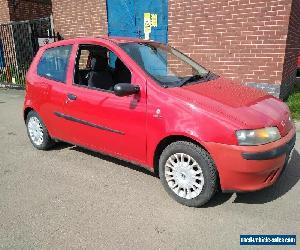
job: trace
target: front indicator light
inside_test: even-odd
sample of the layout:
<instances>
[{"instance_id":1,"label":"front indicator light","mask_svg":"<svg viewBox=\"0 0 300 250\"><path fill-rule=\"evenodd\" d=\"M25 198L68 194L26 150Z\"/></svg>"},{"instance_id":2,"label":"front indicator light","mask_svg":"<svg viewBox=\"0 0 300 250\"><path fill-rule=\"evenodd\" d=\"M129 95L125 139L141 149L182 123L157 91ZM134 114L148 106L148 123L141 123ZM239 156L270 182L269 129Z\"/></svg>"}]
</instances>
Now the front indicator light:
<instances>
[{"instance_id":1,"label":"front indicator light","mask_svg":"<svg viewBox=\"0 0 300 250\"><path fill-rule=\"evenodd\" d=\"M277 127L268 127L266 128L259 129L253 130L242 130L236 131L236 135L238 142L239 145L244 146L250 146L261 145L265 144L279 140L281 136Z\"/></svg>"}]
</instances>

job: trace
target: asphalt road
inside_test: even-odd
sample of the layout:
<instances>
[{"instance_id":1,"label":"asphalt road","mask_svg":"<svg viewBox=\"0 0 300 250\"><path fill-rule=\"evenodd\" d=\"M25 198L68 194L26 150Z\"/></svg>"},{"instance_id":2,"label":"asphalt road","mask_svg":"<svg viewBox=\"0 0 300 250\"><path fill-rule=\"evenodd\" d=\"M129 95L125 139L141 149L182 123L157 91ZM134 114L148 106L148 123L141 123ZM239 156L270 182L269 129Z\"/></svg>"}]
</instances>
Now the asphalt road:
<instances>
[{"instance_id":1,"label":"asphalt road","mask_svg":"<svg viewBox=\"0 0 300 250\"><path fill-rule=\"evenodd\" d=\"M292 157L292 161L279 181L271 187L262 191L244 194L219 194L206 207L197 209L185 207L170 199L162 187L158 178L154 177L148 172L128 163L66 144L60 144L51 151L38 151L32 147L27 137L22 115L23 91L0 89L0 248L7 249L64 249L68 248L109 249L247 249L239 246L239 234L296 234L300 239L300 163L300 140L297 141L297 148Z\"/></svg>"}]
</instances>

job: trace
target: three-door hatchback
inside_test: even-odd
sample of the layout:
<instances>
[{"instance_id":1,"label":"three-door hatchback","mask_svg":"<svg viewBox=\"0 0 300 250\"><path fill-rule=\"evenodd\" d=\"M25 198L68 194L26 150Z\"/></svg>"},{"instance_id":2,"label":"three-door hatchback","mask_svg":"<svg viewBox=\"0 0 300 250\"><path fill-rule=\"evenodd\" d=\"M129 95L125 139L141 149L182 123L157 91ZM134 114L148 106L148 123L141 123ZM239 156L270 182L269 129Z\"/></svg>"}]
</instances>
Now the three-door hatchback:
<instances>
[{"instance_id":1,"label":"three-door hatchback","mask_svg":"<svg viewBox=\"0 0 300 250\"><path fill-rule=\"evenodd\" d=\"M52 43L41 48L32 62L26 78L26 94L24 106L24 116L30 141L38 149L47 150L57 141L63 141L114 156L148 168L159 174L163 186L170 196L180 203L189 206L199 207L211 199L218 188L230 192L259 190L273 184L279 176L287 164L296 139L294 126L287 106L278 99L259 90L244 86L218 76L172 47L156 42L125 38L80 38Z\"/></svg>"}]
</instances>

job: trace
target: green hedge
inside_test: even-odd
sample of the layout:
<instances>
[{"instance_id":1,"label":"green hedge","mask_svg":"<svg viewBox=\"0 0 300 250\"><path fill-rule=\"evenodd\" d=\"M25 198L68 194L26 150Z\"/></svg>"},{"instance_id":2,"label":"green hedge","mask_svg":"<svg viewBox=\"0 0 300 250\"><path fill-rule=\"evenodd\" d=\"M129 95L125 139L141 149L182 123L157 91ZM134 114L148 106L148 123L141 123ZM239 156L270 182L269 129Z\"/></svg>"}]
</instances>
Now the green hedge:
<instances>
[{"instance_id":1,"label":"green hedge","mask_svg":"<svg viewBox=\"0 0 300 250\"><path fill-rule=\"evenodd\" d=\"M300 120L300 86L296 84L296 85L293 92L289 97L287 101L287 105L288 105L290 110L292 114L293 119Z\"/></svg>"}]
</instances>

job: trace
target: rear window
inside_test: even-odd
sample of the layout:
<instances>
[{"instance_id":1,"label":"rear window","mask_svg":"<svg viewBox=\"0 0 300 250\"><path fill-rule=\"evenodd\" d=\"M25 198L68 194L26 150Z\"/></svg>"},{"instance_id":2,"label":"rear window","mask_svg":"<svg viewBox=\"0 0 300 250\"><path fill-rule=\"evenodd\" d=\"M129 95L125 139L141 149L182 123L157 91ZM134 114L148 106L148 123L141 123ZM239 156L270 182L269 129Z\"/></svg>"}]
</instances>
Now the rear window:
<instances>
[{"instance_id":1,"label":"rear window","mask_svg":"<svg viewBox=\"0 0 300 250\"><path fill-rule=\"evenodd\" d=\"M68 66L69 59L72 46L68 45L69 46L62 46L54 48L47 49L42 56L39 63L37 67L37 71L38 75L49 79L65 83L66 79L67 66Z\"/></svg>"}]
</instances>

